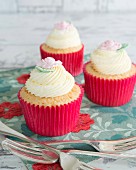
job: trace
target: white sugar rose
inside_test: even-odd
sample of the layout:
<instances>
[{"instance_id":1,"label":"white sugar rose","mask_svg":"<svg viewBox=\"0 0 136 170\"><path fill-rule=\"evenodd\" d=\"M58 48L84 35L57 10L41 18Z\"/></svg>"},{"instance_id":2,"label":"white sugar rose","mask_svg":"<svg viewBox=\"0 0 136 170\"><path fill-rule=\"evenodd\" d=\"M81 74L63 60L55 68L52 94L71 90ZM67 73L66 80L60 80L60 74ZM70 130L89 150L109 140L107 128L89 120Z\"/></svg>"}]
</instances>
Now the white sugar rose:
<instances>
[{"instance_id":1,"label":"white sugar rose","mask_svg":"<svg viewBox=\"0 0 136 170\"><path fill-rule=\"evenodd\" d=\"M41 60L37 65L38 66L42 68L47 69L53 68L53 67L58 65L62 65L62 62L60 60L56 61L55 60L55 59L51 57L47 57L47 58Z\"/></svg>"},{"instance_id":2,"label":"white sugar rose","mask_svg":"<svg viewBox=\"0 0 136 170\"><path fill-rule=\"evenodd\" d=\"M104 42L99 46L99 49L106 50L110 50L115 51L121 48L122 46L122 44L121 44L116 41L110 40L108 40Z\"/></svg>"}]
</instances>

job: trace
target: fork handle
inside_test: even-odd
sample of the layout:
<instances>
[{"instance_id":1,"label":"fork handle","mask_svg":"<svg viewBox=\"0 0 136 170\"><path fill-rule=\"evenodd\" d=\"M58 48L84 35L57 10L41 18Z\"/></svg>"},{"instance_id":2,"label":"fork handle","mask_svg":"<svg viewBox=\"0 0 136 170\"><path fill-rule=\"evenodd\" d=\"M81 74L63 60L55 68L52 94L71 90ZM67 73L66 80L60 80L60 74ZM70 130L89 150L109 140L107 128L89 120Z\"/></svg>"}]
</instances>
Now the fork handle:
<instances>
[{"instance_id":1,"label":"fork handle","mask_svg":"<svg viewBox=\"0 0 136 170\"><path fill-rule=\"evenodd\" d=\"M86 163L80 161L81 165L80 169L81 167L81 170L101 170L103 169L96 168L91 166ZM82 169L82 167L83 167L83 168Z\"/></svg>"},{"instance_id":2,"label":"fork handle","mask_svg":"<svg viewBox=\"0 0 136 170\"><path fill-rule=\"evenodd\" d=\"M0 121L0 132L1 134L10 136L15 137L19 139L23 140L27 142L36 144L37 145L43 147L41 148L45 148L55 152L56 154L60 154L60 150L57 149L53 147L46 144L44 144L40 142L37 140L33 139L18 132L9 127Z\"/></svg>"},{"instance_id":3,"label":"fork handle","mask_svg":"<svg viewBox=\"0 0 136 170\"><path fill-rule=\"evenodd\" d=\"M108 158L115 159L122 158L120 159L131 158L136 158L136 155L134 154L120 153L114 153L100 152L87 151L79 150L65 150L66 153L74 154L83 155L92 156L96 156Z\"/></svg>"},{"instance_id":4,"label":"fork handle","mask_svg":"<svg viewBox=\"0 0 136 170\"><path fill-rule=\"evenodd\" d=\"M27 137L20 133L12 129L0 121L0 133L5 135L9 135L10 136L19 138L24 140L27 141Z\"/></svg>"}]
</instances>

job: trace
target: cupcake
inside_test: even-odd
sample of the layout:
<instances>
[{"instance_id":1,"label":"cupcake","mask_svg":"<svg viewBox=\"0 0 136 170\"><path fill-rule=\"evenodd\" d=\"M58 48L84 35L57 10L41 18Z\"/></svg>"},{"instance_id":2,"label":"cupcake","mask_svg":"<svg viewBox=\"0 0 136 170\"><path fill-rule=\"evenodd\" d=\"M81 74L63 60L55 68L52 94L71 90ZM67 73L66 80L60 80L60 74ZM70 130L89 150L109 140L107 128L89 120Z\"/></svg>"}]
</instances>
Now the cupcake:
<instances>
[{"instance_id":1,"label":"cupcake","mask_svg":"<svg viewBox=\"0 0 136 170\"><path fill-rule=\"evenodd\" d=\"M91 61L85 64L84 69L85 87L85 91L88 98L93 102L100 105L107 106L118 106L123 105L130 101L130 100L132 96L136 80L136 67L131 61L125 49L127 46L127 44L121 44L115 41L113 41L107 40L107 41L103 43L92 53L91 57Z\"/></svg>"},{"instance_id":2,"label":"cupcake","mask_svg":"<svg viewBox=\"0 0 136 170\"><path fill-rule=\"evenodd\" d=\"M40 48L41 56L42 59L46 58L49 56L53 57L56 60L61 60L63 63L63 65L67 71L71 73L74 76L76 76L82 73L83 65L83 58L84 46L81 42L77 29L70 23L66 22L61 22L56 24L51 32L48 36L45 43L41 44Z\"/></svg>"},{"instance_id":3,"label":"cupcake","mask_svg":"<svg viewBox=\"0 0 136 170\"><path fill-rule=\"evenodd\" d=\"M77 122L78 118L83 94L83 90L80 86L76 84L73 76L68 72L64 68L61 61L57 61L50 57L45 58L47 59L42 59L32 71L29 78L26 83L24 87L19 91L18 96L21 105L23 109L24 116L26 121L26 123L30 130L31 130L37 134L44 136L58 136L63 135L71 131L75 126Z\"/></svg>"}]
</instances>

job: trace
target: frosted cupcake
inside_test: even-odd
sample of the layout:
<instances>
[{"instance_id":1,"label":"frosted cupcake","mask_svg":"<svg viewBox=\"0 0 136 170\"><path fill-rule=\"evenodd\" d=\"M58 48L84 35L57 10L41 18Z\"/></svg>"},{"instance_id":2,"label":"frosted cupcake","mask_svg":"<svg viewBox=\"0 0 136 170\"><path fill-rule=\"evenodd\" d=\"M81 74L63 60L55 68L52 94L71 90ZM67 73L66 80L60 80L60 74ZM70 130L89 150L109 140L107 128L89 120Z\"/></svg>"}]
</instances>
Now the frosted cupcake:
<instances>
[{"instance_id":1,"label":"frosted cupcake","mask_svg":"<svg viewBox=\"0 0 136 170\"><path fill-rule=\"evenodd\" d=\"M71 23L65 22L61 22L56 24L51 32L48 36L45 43L44 43L40 46L41 58L43 59L49 56L53 57L56 60L61 60L63 63L63 65L66 69L69 72L74 76L76 76L82 73L83 65L83 54L84 48L83 44L82 44L77 30Z\"/></svg>"},{"instance_id":2,"label":"frosted cupcake","mask_svg":"<svg viewBox=\"0 0 136 170\"><path fill-rule=\"evenodd\" d=\"M32 71L29 78L26 83L24 87L19 91L18 95L23 111L26 123L31 130L36 133L40 135L47 136L58 136L63 135L71 131L75 126L77 122L79 114L81 102L82 101L83 91L81 87L75 84L74 77L68 72L65 69L62 65L61 61L55 61L52 57L48 57L41 61Z\"/></svg>"},{"instance_id":3,"label":"frosted cupcake","mask_svg":"<svg viewBox=\"0 0 136 170\"><path fill-rule=\"evenodd\" d=\"M115 41L112 41L108 40L100 45L92 54L91 57L91 61L85 64L84 69L85 87L85 91L89 99L95 103L105 106L119 106L129 102L132 96L136 80L136 68L134 64L133 65L125 49L127 46L127 44L121 44Z\"/></svg>"}]
</instances>

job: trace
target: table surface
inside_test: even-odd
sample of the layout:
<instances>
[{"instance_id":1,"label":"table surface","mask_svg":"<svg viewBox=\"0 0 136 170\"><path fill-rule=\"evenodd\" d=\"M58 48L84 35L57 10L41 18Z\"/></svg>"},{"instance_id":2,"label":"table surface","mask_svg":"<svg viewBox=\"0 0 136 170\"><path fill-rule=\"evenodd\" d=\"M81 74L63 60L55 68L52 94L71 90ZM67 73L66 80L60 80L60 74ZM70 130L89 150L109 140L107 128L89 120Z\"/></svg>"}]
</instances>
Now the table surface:
<instances>
[{"instance_id":1,"label":"table surface","mask_svg":"<svg viewBox=\"0 0 136 170\"><path fill-rule=\"evenodd\" d=\"M43 137L39 135L35 134L27 128L25 121L23 116L15 117L11 119L7 119L1 118L2 123L3 122L14 129L31 137L35 138L39 140L62 140L60 139L67 140L89 139L104 139L108 140L112 139L113 140L123 138L130 136L136 136L136 90L135 90L131 101L127 104L123 106L119 107L105 107L97 105L88 100L86 96L84 95L81 108L81 113L88 113L92 119L96 122L92 125L91 125L89 130L83 130L77 133L72 132L60 137ZM30 71L34 68L32 67L26 67L28 68L17 69L9 71L6 71L0 72L0 103L4 102L2 101L14 102L18 101L17 97L17 93L18 91L23 85L18 83L17 78L18 77L23 74L30 73ZM80 75L74 78L79 83L84 83L83 74ZM89 60L90 56L86 54L85 58L85 62ZM28 167L32 165L27 162ZM0 166L1 168L2 164L0 161ZM80 145L79 148L83 148Z\"/></svg>"},{"instance_id":2,"label":"table surface","mask_svg":"<svg viewBox=\"0 0 136 170\"><path fill-rule=\"evenodd\" d=\"M40 44L45 41L46 38L55 23L61 20L66 20L70 21L78 28L80 35L81 39L85 46L85 54L92 52L100 43L108 39L118 40L123 43L127 43L130 45L127 49L129 55L133 62L136 62L136 54L135 56L136 46L135 30L136 24L136 13L101 13L77 12L60 12L62 13L34 14L0 14L0 68L6 69L15 67L17 68L29 66L34 65L38 61L40 57L40 53L39 48Z\"/></svg>"}]
</instances>

